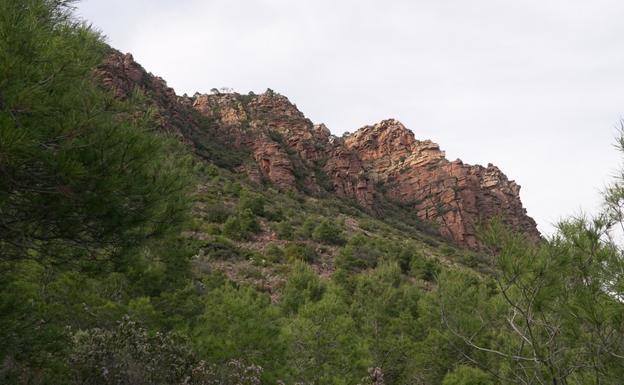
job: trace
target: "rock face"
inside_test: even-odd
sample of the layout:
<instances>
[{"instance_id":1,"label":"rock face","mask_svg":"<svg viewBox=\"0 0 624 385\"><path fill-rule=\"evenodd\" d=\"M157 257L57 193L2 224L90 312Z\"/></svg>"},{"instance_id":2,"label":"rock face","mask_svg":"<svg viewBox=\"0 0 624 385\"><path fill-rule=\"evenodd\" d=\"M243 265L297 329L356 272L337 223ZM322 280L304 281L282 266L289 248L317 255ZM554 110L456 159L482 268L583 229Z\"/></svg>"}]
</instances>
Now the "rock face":
<instances>
[{"instance_id":1,"label":"rock face","mask_svg":"<svg viewBox=\"0 0 624 385\"><path fill-rule=\"evenodd\" d=\"M420 141L398 121L390 119L371 126L366 126L348 137L345 141L345 146L359 155L371 179L378 185L382 186L387 197L413 208L413 212L423 221L438 223L441 234L471 248L477 248L476 227L480 221L499 217L503 222L535 238L539 236L535 222L526 215L526 210L522 206L519 195L520 186L510 180L496 167L490 164L486 167L467 165L458 160L452 162L448 161L438 145L428 140Z\"/></svg>"},{"instance_id":2,"label":"rock face","mask_svg":"<svg viewBox=\"0 0 624 385\"><path fill-rule=\"evenodd\" d=\"M104 86L111 90L118 99L128 99L137 90L149 98L150 102L155 105L156 120L162 130L184 138L183 131L199 127L199 123L180 100L173 89L169 87L163 79L146 72L142 66L135 62L131 54L125 54L112 50L105 60L95 71L96 76Z\"/></svg>"},{"instance_id":3,"label":"rock face","mask_svg":"<svg viewBox=\"0 0 624 385\"><path fill-rule=\"evenodd\" d=\"M422 221L436 225L442 235L462 246L479 248L476 232L479 222L495 218L535 239L540 238L535 223L526 213L519 198L520 186L510 180L496 167L490 164L486 167L463 164L460 160L448 161L438 145L428 140L417 140L413 133L396 120L390 119L360 129L354 133L341 138L332 135L326 126L313 124L286 97L269 90L262 94L218 93L179 97L162 79L149 74L128 55L114 52L95 73L119 98L128 98L134 88L142 89L157 107L161 128L178 135L195 148L196 153L210 161L214 145L247 154L246 160L235 167L257 183L268 182L281 190L299 190L312 195L333 194L354 200L370 211L379 213L383 202L400 203L408 215L416 216Z\"/></svg>"},{"instance_id":4,"label":"rock face","mask_svg":"<svg viewBox=\"0 0 624 385\"><path fill-rule=\"evenodd\" d=\"M483 220L496 218L534 238L539 238L535 222L527 216L519 197L520 186L510 180L496 167L490 164L486 167L467 165L458 160L453 162L448 161L438 145L428 140L416 140L413 133L396 120L391 119L363 128L344 138L337 138L323 125L313 125L286 97L270 92L261 95L243 96L235 94L201 95L194 100L194 107L207 117L218 120L228 135L234 136L236 145L251 148L257 169L246 168L252 178L264 177L282 190L302 188L309 192L328 191L343 197L352 198L373 212L382 198L399 203L410 208L408 215L415 215L423 221L437 225L442 235L462 245L472 248L479 246L476 234L478 224Z\"/></svg>"},{"instance_id":5,"label":"rock face","mask_svg":"<svg viewBox=\"0 0 624 385\"><path fill-rule=\"evenodd\" d=\"M319 161L325 160L330 134L327 128L315 126L284 96L269 91L260 95L216 94L196 96L192 106L203 115L218 124L222 134L231 138L233 147L249 150L255 162L245 164L243 168L252 179L258 181L267 180L281 190L300 189L317 194L320 190L314 171Z\"/></svg>"}]
</instances>

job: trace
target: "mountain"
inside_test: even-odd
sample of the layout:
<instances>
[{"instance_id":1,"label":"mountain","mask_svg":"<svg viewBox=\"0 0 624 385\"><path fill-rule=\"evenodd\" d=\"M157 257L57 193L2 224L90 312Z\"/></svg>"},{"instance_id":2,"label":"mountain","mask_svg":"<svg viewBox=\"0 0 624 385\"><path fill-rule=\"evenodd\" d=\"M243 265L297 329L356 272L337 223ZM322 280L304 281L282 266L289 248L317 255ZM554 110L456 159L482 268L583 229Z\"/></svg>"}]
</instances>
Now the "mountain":
<instances>
[{"instance_id":1,"label":"mountain","mask_svg":"<svg viewBox=\"0 0 624 385\"><path fill-rule=\"evenodd\" d=\"M522 384L617 385L624 376L624 252L611 235L623 219L624 187L619 179L604 192L606 206L597 216L563 220L554 236L542 238L521 204L518 186L493 165L482 167L447 160L437 144L418 138L398 121L389 119L338 137L322 124L314 124L284 96L270 90L258 95L212 90L210 94L178 95L162 79L147 72L131 56L110 48L99 34L73 16L72 1L0 0L0 279L0 384L292 385L467 385Z\"/></svg>"},{"instance_id":2,"label":"mountain","mask_svg":"<svg viewBox=\"0 0 624 385\"><path fill-rule=\"evenodd\" d=\"M334 196L352 200L369 212L379 216L384 216L384 207L390 204L400 205L406 216L411 216L436 227L441 235L460 246L475 249L480 248L477 233L480 224L496 219L536 241L540 237L535 221L527 215L519 196L520 186L509 179L495 165L482 166L465 164L460 160L448 161L438 145L428 140L419 140L399 121L390 119L358 129L354 133L341 137L334 136L325 125L313 123L284 96L269 90L261 95L230 93L197 94L192 97L178 97L165 81L146 72L130 55L112 52L97 72L103 83L121 97L128 96L136 86L148 94L158 108L162 130L176 133L192 147L199 156L211 161L218 160L214 152L232 152L240 155L240 162L235 168L257 184L269 183L281 191L296 190L312 196Z\"/></svg>"}]
</instances>

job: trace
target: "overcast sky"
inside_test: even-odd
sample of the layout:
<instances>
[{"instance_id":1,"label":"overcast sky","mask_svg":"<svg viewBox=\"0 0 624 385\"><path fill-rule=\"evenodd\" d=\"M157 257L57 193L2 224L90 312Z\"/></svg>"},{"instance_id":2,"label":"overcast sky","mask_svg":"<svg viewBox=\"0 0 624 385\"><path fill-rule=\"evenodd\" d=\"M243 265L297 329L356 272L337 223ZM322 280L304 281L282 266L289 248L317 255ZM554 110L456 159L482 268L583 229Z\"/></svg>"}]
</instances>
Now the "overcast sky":
<instances>
[{"instance_id":1,"label":"overcast sky","mask_svg":"<svg viewBox=\"0 0 624 385\"><path fill-rule=\"evenodd\" d=\"M521 197L529 215L536 219L542 232L551 233L553 224L564 216L597 210L601 191L618 169L621 158L613 147L617 124L624 115L624 0L518 0L514 1L492 0L395 0L82 0L77 12L105 33L111 46L130 53L149 71L166 79L178 94L201 92L224 86L243 93L271 88L289 97L314 123L324 122L336 135L391 117L400 120L420 139L431 139L440 144L450 160L458 158L472 164L494 163L522 186Z\"/></svg>"}]
</instances>

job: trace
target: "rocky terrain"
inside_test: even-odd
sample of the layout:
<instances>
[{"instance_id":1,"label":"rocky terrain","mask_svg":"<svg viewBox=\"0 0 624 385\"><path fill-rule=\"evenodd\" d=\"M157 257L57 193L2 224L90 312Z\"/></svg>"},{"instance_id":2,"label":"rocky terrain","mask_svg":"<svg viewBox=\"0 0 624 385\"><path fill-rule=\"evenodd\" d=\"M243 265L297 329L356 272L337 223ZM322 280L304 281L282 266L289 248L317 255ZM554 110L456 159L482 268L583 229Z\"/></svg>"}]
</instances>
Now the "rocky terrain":
<instances>
[{"instance_id":1,"label":"rocky terrain","mask_svg":"<svg viewBox=\"0 0 624 385\"><path fill-rule=\"evenodd\" d=\"M269 90L262 94L214 93L179 97L162 79L147 73L131 56L114 51L97 71L104 84L113 89L120 98L128 97L134 85L151 97L159 114L162 129L179 134L200 156L211 158L211 145L224 147L233 153L243 154L235 168L257 183L270 183L281 191L298 190L313 196L321 196L331 194L353 200L370 212L383 216L383 202L399 203L407 216L415 216L425 223L435 225L441 235L461 246L475 249L480 247L477 237L478 225L484 221L497 219L534 239L540 238L534 220L527 215L519 196L520 186L509 179L494 165L482 166L464 164L461 160L449 161L436 143L419 139L399 121L390 119L364 127L344 137L335 137L323 123L315 125L284 96Z\"/></svg>"}]
</instances>

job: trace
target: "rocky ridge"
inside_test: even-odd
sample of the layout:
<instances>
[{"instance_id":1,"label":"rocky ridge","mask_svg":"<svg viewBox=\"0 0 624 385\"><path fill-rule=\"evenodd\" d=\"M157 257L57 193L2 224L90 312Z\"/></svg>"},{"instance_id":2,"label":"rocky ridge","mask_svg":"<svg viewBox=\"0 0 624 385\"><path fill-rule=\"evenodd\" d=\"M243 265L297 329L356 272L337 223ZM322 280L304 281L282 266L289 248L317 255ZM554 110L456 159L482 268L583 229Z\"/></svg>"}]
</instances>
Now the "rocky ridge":
<instances>
[{"instance_id":1,"label":"rocky ridge","mask_svg":"<svg viewBox=\"0 0 624 385\"><path fill-rule=\"evenodd\" d=\"M177 134L193 147L200 156L210 159L210 142L249 154L246 160L236 165L236 169L247 174L251 180L259 183L268 182L283 191L296 189L312 195L333 194L354 200L369 211L384 215L380 208L384 200L399 203L407 215L414 215L426 223L434 224L442 235L460 245L471 248L480 247L476 234L480 222L496 218L534 239L540 238L535 223L526 213L519 196L520 186L510 180L495 166L468 165L459 160L448 161L438 145L428 140L417 140L412 132L395 119L389 119L360 129L345 137L335 137L324 124L315 125L284 96L269 90L262 94L215 93L180 97L159 78L148 73L129 56L115 51L97 71L98 77L120 97L128 97L136 86L151 97L158 111L162 128Z\"/></svg>"}]
</instances>

